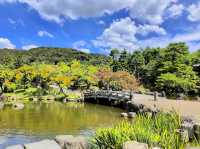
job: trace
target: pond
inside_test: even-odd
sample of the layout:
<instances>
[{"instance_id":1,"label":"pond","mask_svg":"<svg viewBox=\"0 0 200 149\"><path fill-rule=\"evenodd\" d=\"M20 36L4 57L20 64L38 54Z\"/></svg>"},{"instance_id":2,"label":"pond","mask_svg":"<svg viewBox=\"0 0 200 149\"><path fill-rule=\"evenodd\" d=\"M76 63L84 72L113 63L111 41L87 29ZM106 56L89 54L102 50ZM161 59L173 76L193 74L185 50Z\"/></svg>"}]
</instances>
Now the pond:
<instances>
[{"instance_id":1,"label":"pond","mask_svg":"<svg viewBox=\"0 0 200 149\"><path fill-rule=\"evenodd\" d=\"M36 104L32 103L26 104L24 110L15 110L9 107L7 107L0 111L0 149L4 149L6 146L26 143L48 138L52 138L60 134L79 135L83 135L88 136L93 134L95 129L101 127L106 127L115 124L121 120L120 116L121 110L117 108L108 107L104 106L91 104L71 103L64 104L55 102L56 103L42 103Z\"/></svg>"}]
</instances>

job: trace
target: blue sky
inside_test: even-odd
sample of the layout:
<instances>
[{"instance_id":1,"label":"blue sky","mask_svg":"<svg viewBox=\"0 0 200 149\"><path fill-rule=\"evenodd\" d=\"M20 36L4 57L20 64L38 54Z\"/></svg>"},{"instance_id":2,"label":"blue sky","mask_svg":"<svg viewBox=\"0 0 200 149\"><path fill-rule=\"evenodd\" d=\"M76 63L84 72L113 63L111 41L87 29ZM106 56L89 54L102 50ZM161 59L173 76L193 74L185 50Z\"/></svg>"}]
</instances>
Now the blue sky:
<instances>
[{"instance_id":1,"label":"blue sky","mask_svg":"<svg viewBox=\"0 0 200 149\"><path fill-rule=\"evenodd\" d=\"M190 47L190 51L195 51L200 48L200 0L115 0L53 0L0 0L0 48L14 48L27 50L31 48L43 46L58 47L71 47L82 51L96 53L102 53L107 54L111 48L126 49L131 52L137 49L147 47L164 47L171 42L178 42L182 41L187 43Z\"/></svg>"}]
</instances>

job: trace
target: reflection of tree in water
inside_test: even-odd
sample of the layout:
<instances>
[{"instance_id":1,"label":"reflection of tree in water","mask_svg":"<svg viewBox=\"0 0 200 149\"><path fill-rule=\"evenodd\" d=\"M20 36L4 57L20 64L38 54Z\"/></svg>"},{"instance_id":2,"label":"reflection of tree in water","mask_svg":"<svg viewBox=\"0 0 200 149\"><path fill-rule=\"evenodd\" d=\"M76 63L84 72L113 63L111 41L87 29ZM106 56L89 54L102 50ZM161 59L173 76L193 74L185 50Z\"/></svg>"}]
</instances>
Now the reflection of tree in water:
<instances>
[{"instance_id":1,"label":"reflection of tree in water","mask_svg":"<svg viewBox=\"0 0 200 149\"><path fill-rule=\"evenodd\" d=\"M6 130L10 131L8 133L20 133L24 134L25 133L37 135L40 134L44 135L49 134L79 134L81 131L91 129L102 126L108 126L120 120L119 116L120 110L118 109L104 106L87 104L71 103L64 104L60 103L46 104L43 103L39 104L30 104L26 105L24 109L20 111L13 110L9 108L4 109L0 114L0 128L3 134Z\"/></svg>"}]
</instances>

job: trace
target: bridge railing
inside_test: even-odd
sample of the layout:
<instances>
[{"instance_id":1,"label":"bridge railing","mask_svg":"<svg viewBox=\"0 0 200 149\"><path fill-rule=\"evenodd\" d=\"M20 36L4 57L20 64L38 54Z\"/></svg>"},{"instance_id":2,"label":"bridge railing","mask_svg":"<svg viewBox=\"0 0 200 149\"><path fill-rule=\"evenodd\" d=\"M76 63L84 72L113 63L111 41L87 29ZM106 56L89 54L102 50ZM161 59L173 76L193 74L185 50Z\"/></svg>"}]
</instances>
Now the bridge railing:
<instances>
[{"instance_id":1,"label":"bridge railing","mask_svg":"<svg viewBox=\"0 0 200 149\"><path fill-rule=\"evenodd\" d=\"M104 90L100 90L98 91L88 91L84 93L84 97L87 98L108 98L110 100L131 100L132 96L130 92L124 91L112 91Z\"/></svg>"}]
</instances>

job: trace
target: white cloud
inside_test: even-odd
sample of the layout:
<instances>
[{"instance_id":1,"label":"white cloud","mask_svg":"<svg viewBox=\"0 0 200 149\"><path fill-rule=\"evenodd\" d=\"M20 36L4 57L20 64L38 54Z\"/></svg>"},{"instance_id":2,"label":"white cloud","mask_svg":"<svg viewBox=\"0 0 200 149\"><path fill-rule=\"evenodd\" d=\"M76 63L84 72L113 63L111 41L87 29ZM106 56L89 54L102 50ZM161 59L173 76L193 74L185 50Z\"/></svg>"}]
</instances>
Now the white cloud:
<instances>
[{"instance_id":1,"label":"white cloud","mask_svg":"<svg viewBox=\"0 0 200 149\"><path fill-rule=\"evenodd\" d=\"M189 6L187 10L188 10L189 15L188 16L188 20L193 21L200 21L200 14L199 16L200 12L200 2L196 3L198 4L193 4Z\"/></svg>"},{"instance_id":2,"label":"white cloud","mask_svg":"<svg viewBox=\"0 0 200 149\"><path fill-rule=\"evenodd\" d=\"M22 46L22 49L25 50L31 50L29 49L37 48L39 46L32 44L28 44L30 45L26 45Z\"/></svg>"},{"instance_id":3,"label":"white cloud","mask_svg":"<svg viewBox=\"0 0 200 149\"><path fill-rule=\"evenodd\" d=\"M194 31L189 33L179 34L174 37L173 41L178 42L185 42L196 41L200 41L200 31L199 33L200 29L199 31Z\"/></svg>"},{"instance_id":4,"label":"white cloud","mask_svg":"<svg viewBox=\"0 0 200 149\"><path fill-rule=\"evenodd\" d=\"M169 43L176 42L185 42L189 45L190 49L190 51L194 51L198 49L200 49L200 26L197 27L190 31L185 33L177 33L176 35L172 36L166 35L168 36L158 37L151 38L144 40L137 41L139 46L144 48L145 47L164 47L168 45Z\"/></svg>"},{"instance_id":5,"label":"white cloud","mask_svg":"<svg viewBox=\"0 0 200 149\"><path fill-rule=\"evenodd\" d=\"M160 27L156 25L140 25L138 28L138 34L142 34L141 35L145 36L149 34L150 32L154 33L153 32L158 34L159 35L166 35L167 34L164 28Z\"/></svg>"},{"instance_id":6,"label":"white cloud","mask_svg":"<svg viewBox=\"0 0 200 149\"><path fill-rule=\"evenodd\" d=\"M185 8L182 4L173 4L172 6L168 8L167 13L167 17L170 18L174 18L179 16L182 15L183 12Z\"/></svg>"},{"instance_id":7,"label":"white cloud","mask_svg":"<svg viewBox=\"0 0 200 149\"><path fill-rule=\"evenodd\" d=\"M93 0L78 0L74 1L70 0L52 0L54 1L44 0L40 1L36 0L16 0L16 1L27 4L28 5L39 13L41 17L47 20L54 21L58 23L62 23L64 20L68 18L73 19L77 19L81 17L88 18L88 17L92 17L101 16L105 14L110 14L114 12L118 11L124 8L126 8L134 2L136 0L122 0L124 1L118 0L109 0L111 1L103 0L99 1Z\"/></svg>"},{"instance_id":8,"label":"white cloud","mask_svg":"<svg viewBox=\"0 0 200 149\"><path fill-rule=\"evenodd\" d=\"M130 7L130 15L133 19L134 18L141 20L145 22L148 22L152 24L160 24L164 21L163 18L164 13L166 9L173 1L174 0L136 0L134 4Z\"/></svg>"},{"instance_id":9,"label":"white cloud","mask_svg":"<svg viewBox=\"0 0 200 149\"><path fill-rule=\"evenodd\" d=\"M122 48L128 49L132 49L136 48L136 45L134 44L137 40L135 36L135 35L137 32L137 28L135 24L131 19L127 17L127 18L122 19L117 21L115 21L111 24L109 28L105 29L101 36L97 38L97 39L93 41L93 43L96 47L109 48L113 48L124 49Z\"/></svg>"},{"instance_id":10,"label":"white cloud","mask_svg":"<svg viewBox=\"0 0 200 149\"><path fill-rule=\"evenodd\" d=\"M142 48L151 47L156 47L154 48L159 47L166 47L171 41L172 40L171 37L167 36L162 36L164 37L155 37L143 40L138 41L138 46Z\"/></svg>"},{"instance_id":11,"label":"white cloud","mask_svg":"<svg viewBox=\"0 0 200 149\"><path fill-rule=\"evenodd\" d=\"M90 50L88 48L84 48L87 46L87 42L82 40L78 41L73 43L73 48L75 49L86 53L90 53Z\"/></svg>"},{"instance_id":12,"label":"white cloud","mask_svg":"<svg viewBox=\"0 0 200 149\"><path fill-rule=\"evenodd\" d=\"M145 36L149 34L150 33L155 33L159 35L166 35L166 30L156 25L150 25L144 24L146 25L139 25L138 27L132 19L128 17L120 20L114 21L110 26L110 27L104 30L101 36L97 37L97 39L92 41L94 45L94 46L104 48L104 49L109 48L114 48L132 50L136 49L139 47L137 35L139 34Z\"/></svg>"},{"instance_id":13,"label":"white cloud","mask_svg":"<svg viewBox=\"0 0 200 149\"><path fill-rule=\"evenodd\" d=\"M44 30L40 30L42 31L38 31L38 36L42 37L46 36L52 38L54 37L54 35Z\"/></svg>"},{"instance_id":14,"label":"white cloud","mask_svg":"<svg viewBox=\"0 0 200 149\"><path fill-rule=\"evenodd\" d=\"M164 47L173 42L185 42L189 45L191 46L190 49L191 51L200 48L200 25L187 31L184 33L178 33L174 35L166 33L165 29L156 25L152 25L146 24L137 26L134 21L127 17L123 19L115 21L111 24L109 28L105 29L101 36L99 36L96 40L92 40L95 47L106 49L116 48L121 49L126 49L130 51L140 48L151 47ZM145 36L149 34L150 33L155 33L159 35L154 37L148 38L140 38L136 35L140 34Z\"/></svg>"},{"instance_id":15,"label":"white cloud","mask_svg":"<svg viewBox=\"0 0 200 149\"><path fill-rule=\"evenodd\" d=\"M6 48L11 49L15 49L16 47L10 40L6 38L0 37L0 48Z\"/></svg>"},{"instance_id":16,"label":"white cloud","mask_svg":"<svg viewBox=\"0 0 200 149\"><path fill-rule=\"evenodd\" d=\"M69 18L74 20L80 18L96 17L101 16L105 14L111 14L120 10L125 9L129 12L131 17L134 18L153 24L161 24L163 21L163 15L165 11L171 4L172 3L174 3L174 0L97 0L61 0L51 0L53 1L45 0L0 0L3 2L9 1L10 2L18 2L27 4L29 6L35 10L39 13L41 17L47 20L54 21L58 23L63 23L65 19Z\"/></svg>"}]
</instances>

